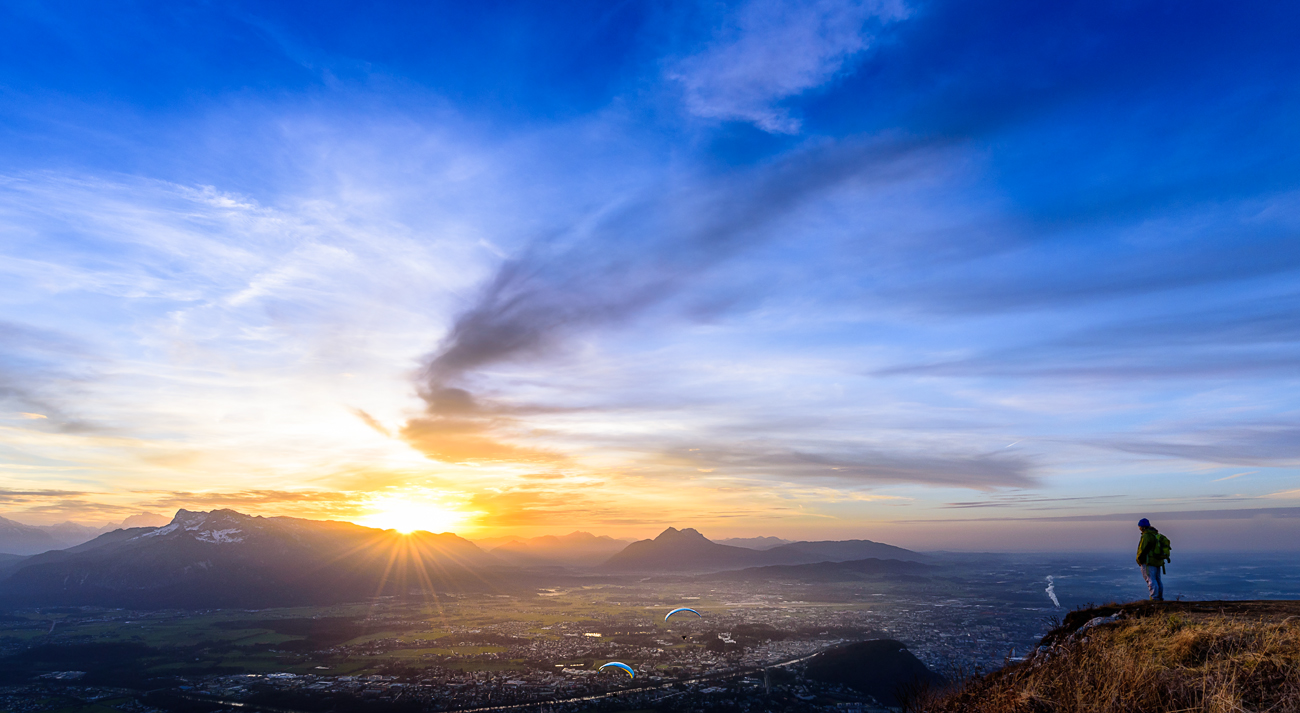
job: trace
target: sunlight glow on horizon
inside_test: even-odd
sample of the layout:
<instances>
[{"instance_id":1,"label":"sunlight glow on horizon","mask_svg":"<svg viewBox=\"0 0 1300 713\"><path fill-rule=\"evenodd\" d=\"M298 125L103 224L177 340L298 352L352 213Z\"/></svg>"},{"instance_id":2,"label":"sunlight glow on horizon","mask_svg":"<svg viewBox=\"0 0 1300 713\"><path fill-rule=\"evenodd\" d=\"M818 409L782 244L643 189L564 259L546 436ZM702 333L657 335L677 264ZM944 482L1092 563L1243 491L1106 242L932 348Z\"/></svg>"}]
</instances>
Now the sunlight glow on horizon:
<instances>
[{"instance_id":1,"label":"sunlight glow on horizon","mask_svg":"<svg viewBox=\"0 0 1300 713\"><path fill-rule=\"evenodd\" d=\"M469 518L471 514L458 511L440 502L425 498L388 495L368 501L365 507L370 513L354 520L357 524L384 529L393 529L405 535L418 531L425 531L437 534L451 532Z\"/></svg>"}]
</instances>

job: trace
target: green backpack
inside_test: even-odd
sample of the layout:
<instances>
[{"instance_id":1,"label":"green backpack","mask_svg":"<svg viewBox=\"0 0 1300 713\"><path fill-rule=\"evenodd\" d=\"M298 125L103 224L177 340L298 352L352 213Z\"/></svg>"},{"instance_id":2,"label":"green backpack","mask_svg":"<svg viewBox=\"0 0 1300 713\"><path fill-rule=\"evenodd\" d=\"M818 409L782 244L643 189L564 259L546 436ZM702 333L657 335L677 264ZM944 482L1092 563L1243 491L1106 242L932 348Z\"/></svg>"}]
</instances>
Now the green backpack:
<instances>
[{"instance_id":1,"label":"green backpack","mask_svg":"<svg viewBox=\"0 0 1300 713\"><path fill-rule=\"evenodd\" d=\"M1158 534L1158 548L1157 552L1160 559L1160 564L1163 574L1165 569L1163 564L1171 560L1171 543L1168 537L1163 534Z\"/></svg>"}]
</instances>

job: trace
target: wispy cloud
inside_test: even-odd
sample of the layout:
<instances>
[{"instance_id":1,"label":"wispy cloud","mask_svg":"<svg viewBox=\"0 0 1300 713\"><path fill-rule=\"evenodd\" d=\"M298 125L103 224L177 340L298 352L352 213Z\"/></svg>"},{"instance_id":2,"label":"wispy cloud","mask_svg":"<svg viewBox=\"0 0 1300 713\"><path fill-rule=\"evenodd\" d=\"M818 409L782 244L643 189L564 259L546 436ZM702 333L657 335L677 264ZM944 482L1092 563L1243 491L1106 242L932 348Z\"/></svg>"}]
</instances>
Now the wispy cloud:
<instances>
[{"instance_id":1,"label":"wispy cloud","mask_svg":"<svg viewBox=\"0 0 1300 713\"><path fill-rule=\"evenodd\" d=\"M749 122L767 132L789 134L798 133L801 121L779 102L826 84L872 42L872 31L882 24L904 19L908 12L901 0L750 0L723 20L723 30L705 50L677 61L667 75L681 85L687 111L701 118Z\"/></svg>"},{"instance_id":2,"label":"wispy cloud","mask_svg":"<svg viewBox=\"0 0 1300 713\"><path fill-rule=\"evenodd\" d=\"M851 451L842 447L834 451L790 450L757 444L737 443L725 449L715 446L679 450L668 454L671 461L687 463L695 467L730 473L769 474L783 480L802 482L824 482L847 486L913 483L984 490L1005 487L1027 487L1036 484L1031 472L1032 463L1026 458L1001 454L925 454L902 451L891 452Z\"/></svg>"},{"instance_id":3,"label":"wispy cloud","mask_svg":"<svg viewBox=\"0 0 1300 713\"><path fill-rule=\"evenodd\" d=\"M355 408L354 407L353 411L365 424L381 435L388 437L392 437L392 432L380 422L364 410Z\"/></svg>"},{"instance_id":4,"label":"wispy cloud","mask_svg":"<svg viewBox=\"0 0 1300 713\"><path fill-rule=\"evenodd\" d=\"M427 363L425 375L430 384L445 384L480 366L543 351L572 330L591 329L623 322L671 298L720 263L770 240L779 221L849 181L868 181L879 176L893 181L910 169L906 159L931 147L930 142L889 141L847 142L795 152L772 163L733 173L685 177L585 217L560 233L530 243L518 257L505 261L471 308L460 314L445 341Z\"/></svg>"},{"instance_id":5,"label":"wispy cloud","mask_svg":"<svg viewBox=\"0 0 1300 713\"><path fill-rule=\"evenodd\" d=\"M1045 516L1035 517L1017 516L960 519L944 518L944 522L1001 522L1013 520L1031 522L1125 522L1135 524L1140 518L1147 517L1155 523L1162 521L1192 522L1203 521L1280 519L1289 520L1300 519L1300 507L1278 507L1270 508L1210 509L1204 510L1150 511L1119 513L1104 513L1077 515ZM927 522L900 520L897 522Z\"/></svg>"},{"instance_id":6,"label":"wispy cloud","mask_svg":"<svg viewBox=\"0 0 1300 713\"><path fill-rule=\"evenodd\" d=\"M1159 440L1117 439L1108 445L1125 452L1231 465L1282 466L1300 464L1300 427L1281 423L1245 425L1193 431L1176 440Z\"/></svg>"},{"instance_id":7,"label":"wispy cloud","mask_svg":"<svg viewBox=\"0 0 1300 713\"><path fill-rule=\"evenodd\" d=\"M1021 510L1038 510L1045 509L1042 504L1068 504L1074 506L1130 497L1126 495L1102 495L1067 497L1043 497L1026 494L1003 494L989 500L979 501L949 502L943 505L944 509L986 509L1007 508Z\"/></svg>"}]
</instances>

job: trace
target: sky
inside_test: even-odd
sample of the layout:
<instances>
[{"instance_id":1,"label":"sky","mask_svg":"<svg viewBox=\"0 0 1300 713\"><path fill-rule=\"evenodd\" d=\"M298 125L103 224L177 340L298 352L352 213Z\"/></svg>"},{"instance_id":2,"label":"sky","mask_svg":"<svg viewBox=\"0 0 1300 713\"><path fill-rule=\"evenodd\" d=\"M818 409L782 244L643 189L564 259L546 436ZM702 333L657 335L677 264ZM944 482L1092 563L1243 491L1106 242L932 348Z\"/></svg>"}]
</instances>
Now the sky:
<instances>
[{"instance_id":1,"label":"sky","mask_svg":"<svg viewBox=\"0 0 1300 713\"><path fill-rule=\"evenodd\" d=\"M0 5L0 515L29 524L117 522L132 514L216 508L391 526L396 516L473 538L586 531L639 539L671 526L695 527L711 537L868 538L926 550L1128 549L1143 515L1188 550L1300 549L1300 108L1300 5L1271 2L688 2L21 2Z\"/></svg>"}]
</instances>

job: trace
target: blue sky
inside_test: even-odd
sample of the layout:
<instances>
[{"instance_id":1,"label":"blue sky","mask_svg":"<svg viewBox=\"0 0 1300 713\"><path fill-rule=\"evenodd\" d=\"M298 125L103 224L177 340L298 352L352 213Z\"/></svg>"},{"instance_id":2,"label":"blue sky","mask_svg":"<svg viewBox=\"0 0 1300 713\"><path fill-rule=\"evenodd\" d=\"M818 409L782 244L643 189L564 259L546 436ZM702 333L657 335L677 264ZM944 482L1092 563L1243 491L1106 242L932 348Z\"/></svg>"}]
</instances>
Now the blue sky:
<instances>
[{"instance_id":1,"label":"blue sky","mask_svg":"<svg viewBox=\"0 0 1300 713\"><path fill-rule=\"evenodd\" d=\"M870 537L922 548L1102 548L1129 542L1131 516L1145 513L1197 548L1272 549L1300 540L1300 123L1300 52L1292 39L1300 10L1281 3L825 2L788 3L125 3L6 3L0 19L0 514L27 522L119 520L132 512L215 507L383 523L382 503L415 499L468 535L586 530L641 537L673 523L717 536Z\"/></svg>"}]
</instances>

